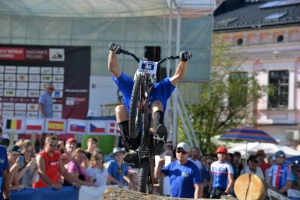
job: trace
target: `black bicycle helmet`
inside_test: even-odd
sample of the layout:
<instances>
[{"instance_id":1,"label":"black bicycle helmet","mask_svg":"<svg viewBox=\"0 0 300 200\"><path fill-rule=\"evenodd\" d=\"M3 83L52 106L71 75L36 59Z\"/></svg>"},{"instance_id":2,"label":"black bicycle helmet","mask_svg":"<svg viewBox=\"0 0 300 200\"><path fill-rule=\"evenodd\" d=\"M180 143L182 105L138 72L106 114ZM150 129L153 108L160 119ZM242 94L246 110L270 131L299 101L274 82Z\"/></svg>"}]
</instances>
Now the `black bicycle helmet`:
<instances>
[{"instance_id":1,"label":"black bicycle helmet","mask_svg":"<svg viewBox=\"0 0 300 200\"><path fill-rule=\"evenodd\" d=\"M281 150L280 150L276 152L275 155L276 159L278 157L284 157L285 159L285 153Z\"/></svg>"}]
</instances>

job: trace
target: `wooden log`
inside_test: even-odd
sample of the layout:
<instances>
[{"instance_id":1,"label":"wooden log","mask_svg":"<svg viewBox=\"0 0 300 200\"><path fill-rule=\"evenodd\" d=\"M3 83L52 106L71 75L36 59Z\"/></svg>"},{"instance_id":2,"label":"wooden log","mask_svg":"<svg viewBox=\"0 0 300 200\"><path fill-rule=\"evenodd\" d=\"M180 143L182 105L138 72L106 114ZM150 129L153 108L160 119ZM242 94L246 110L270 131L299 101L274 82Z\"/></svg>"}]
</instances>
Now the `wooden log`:
<instances>
[{"instance_id":1,"label":"wooden log","mask_svg":"<svg viewBox=\"0 0 300 200\"><path fill-rule=\"evenodd\" d=\"M234 188L235 193L238 199L245 200L266 200L270 199L269 197L270 195L272 200L282 200L289 199L283 195L275 188L270 184L262 180L261 178L254 174L244 174L240 176L239 176L237 180L235 181Z\"/></svg>"},{"instance_id":2,"label":"wooden log","mask_svg":"<svg viewBox=\"0 0 300 200\"><path fill-rule=\"evenodd\" d=\"M110 187L105 190L103 195L102 196L102 200L170 200L190 200L190 198L172 198L164 196L160 196L151 194L146 194L139 192L135 192L137 191L123 189L116 187ZM198 199L201 200L205 200L203 199Z\"/></svg>"}]
</instances>

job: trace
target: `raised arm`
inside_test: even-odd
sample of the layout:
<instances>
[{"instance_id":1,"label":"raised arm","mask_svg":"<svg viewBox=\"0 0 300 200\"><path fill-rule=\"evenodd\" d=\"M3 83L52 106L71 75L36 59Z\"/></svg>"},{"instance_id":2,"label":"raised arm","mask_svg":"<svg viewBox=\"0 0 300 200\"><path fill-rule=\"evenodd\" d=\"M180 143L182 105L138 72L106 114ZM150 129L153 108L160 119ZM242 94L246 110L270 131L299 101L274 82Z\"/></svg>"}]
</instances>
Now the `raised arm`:
<instances>
[{"instance_id":1,"label":"raised arm","mask_svg":"<svg viewBox=\"0 0 300 200\"><path fill-rule=\"evenodd\" d=\"M158 165L159 166L155 167L154 175L156 179L161 179L165 177L166 176L162 171L162 169L165 164L165 160L164 158L160 158L159 162L158 160Z\"/></svg>"},{"instance_id":2,"label":"raised arm","mask_svg":"<svg viewBox=\"0 0 300 200\"><path fill-rule=\"evenodd\" d=\"M108 59L108 70L113 74L115 78L119 78L121 76L121 72L118 66L117 54L119 54L119 49L120 51L121 47L119 44L115 43L110 43L109 48L110 49Z\"/></svg>"},{"instance_id":3,"label":"raised arm","mask_svg":"<svg viewBox=\"0 0 300 200\"><path fill-rule=\"evenodd\" d=\"M192 56L192 54L190 52L186 51L182 51L180 54L180 61L177 67L174 75L170 80L171 84L175 86L185 77L187 71L188 65L188 64L187 60L191 58Z\"/></svg>"}]
</instances>

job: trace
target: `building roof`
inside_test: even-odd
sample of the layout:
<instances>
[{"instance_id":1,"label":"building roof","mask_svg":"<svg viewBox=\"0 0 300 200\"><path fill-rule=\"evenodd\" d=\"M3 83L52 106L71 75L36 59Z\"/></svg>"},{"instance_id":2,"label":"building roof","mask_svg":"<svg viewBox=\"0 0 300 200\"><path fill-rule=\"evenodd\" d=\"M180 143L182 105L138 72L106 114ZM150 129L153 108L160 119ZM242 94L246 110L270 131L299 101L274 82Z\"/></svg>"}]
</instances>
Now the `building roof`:
<instances>
[{"instance_id":1,"label":"building roof","mask_svg":"<svg viewBox=\"0 0 300 200\"><path fill-rule=\"evenodd\" d=\"M268 1L252 2L248 2L242 3L230 9L215 14L214 23L214 32L229 32L241 30L251 30L261 28L267 28L287 26L300 25L300 0L289 0L294 3L283 3L288 1Z\"/></svg>"}]
</instances>

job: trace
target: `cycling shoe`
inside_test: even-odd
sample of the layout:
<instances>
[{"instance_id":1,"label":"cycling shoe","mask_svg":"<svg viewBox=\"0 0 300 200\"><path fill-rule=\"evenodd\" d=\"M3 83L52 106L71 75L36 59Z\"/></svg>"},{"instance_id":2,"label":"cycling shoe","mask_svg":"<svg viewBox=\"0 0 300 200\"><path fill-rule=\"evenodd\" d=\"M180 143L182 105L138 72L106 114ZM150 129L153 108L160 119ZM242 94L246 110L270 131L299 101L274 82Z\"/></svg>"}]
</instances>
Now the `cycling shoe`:
<instances>
[{"instance_id":1,"label":"cycling shoe","mask_svg":"<svg viewBox=\"0 0 300 200\"><path fill-rule=\"evenodd\" d=\"M167 139L168 132L167 129L164 124L159 124L156 130L155 135L153 138L153 143L154 143L152 152L153 152L154 155L161 155L164 145Z\"/></svg>"}]
</instances>

